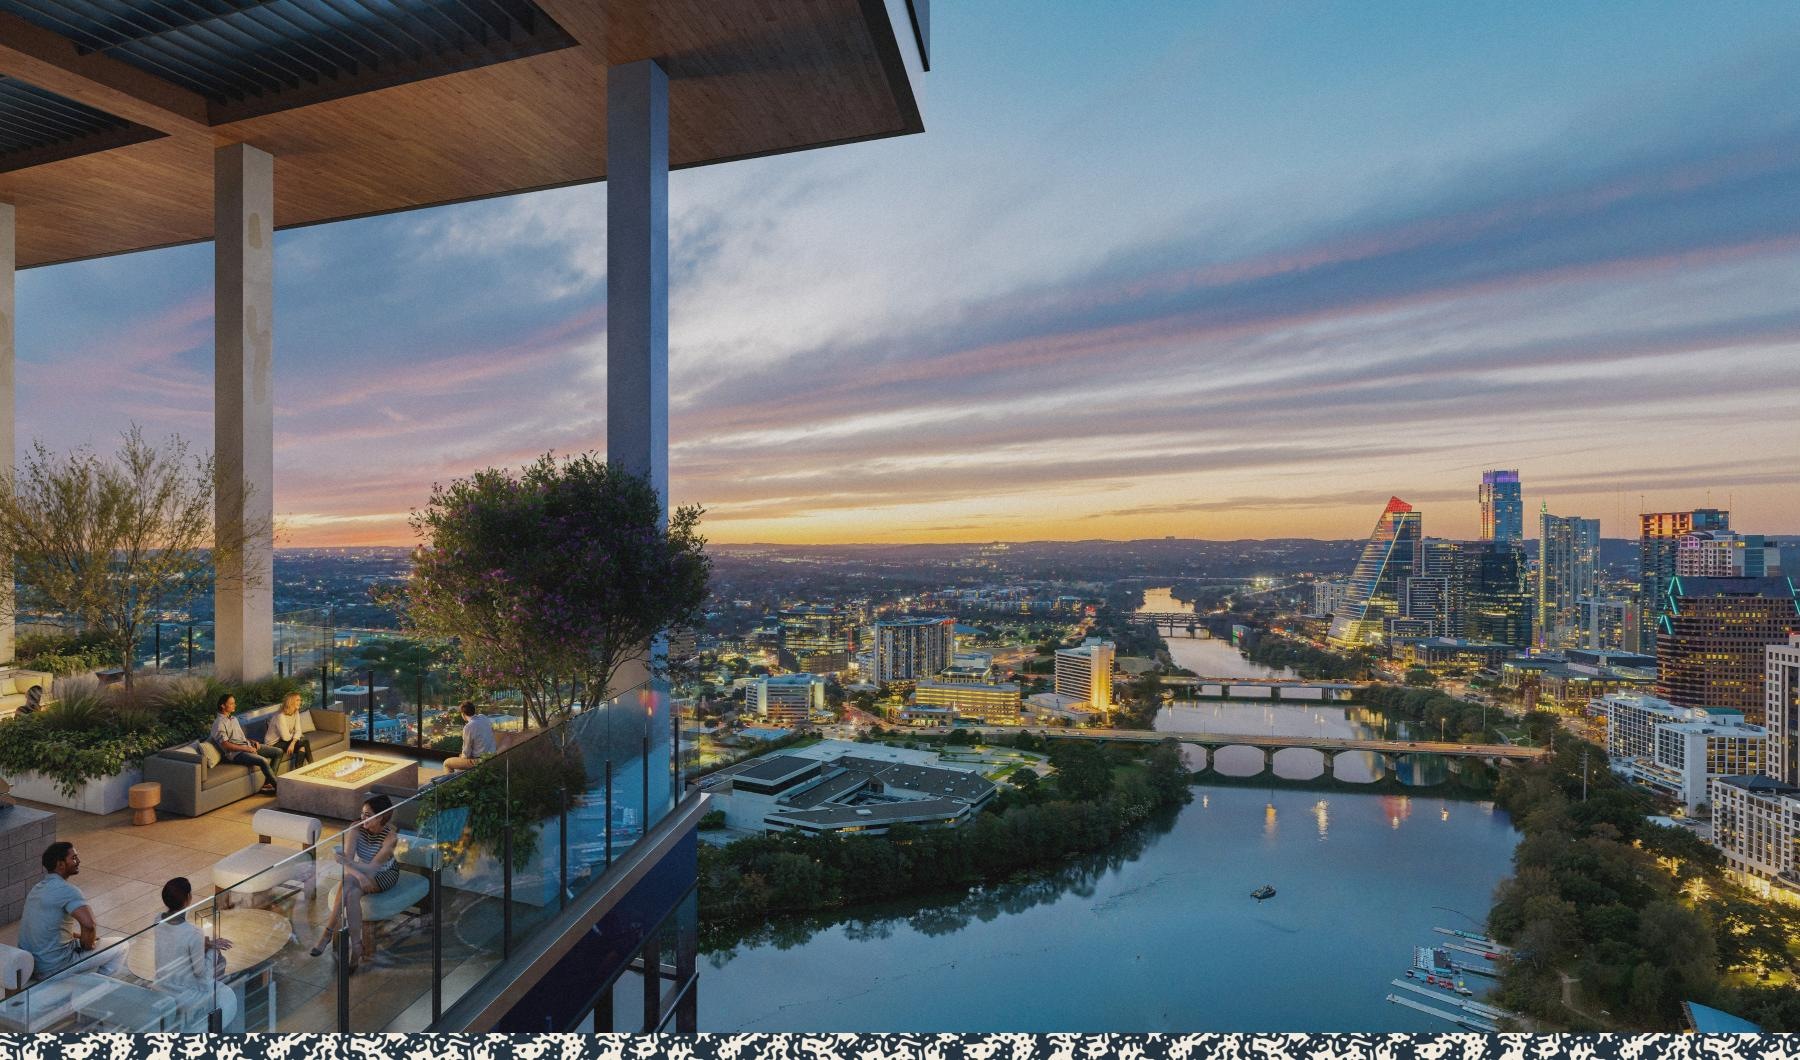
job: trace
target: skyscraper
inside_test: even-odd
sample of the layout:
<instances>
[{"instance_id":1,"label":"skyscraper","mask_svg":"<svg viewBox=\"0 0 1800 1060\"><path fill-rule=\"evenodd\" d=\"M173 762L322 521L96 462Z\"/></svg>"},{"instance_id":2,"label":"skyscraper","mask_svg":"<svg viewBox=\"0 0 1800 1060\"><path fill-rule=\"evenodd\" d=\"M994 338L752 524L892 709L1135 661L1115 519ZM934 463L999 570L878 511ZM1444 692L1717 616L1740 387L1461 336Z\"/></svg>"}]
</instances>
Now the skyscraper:
<instances>
[{"instance_id":1,"label":"skyscraper","mask_svg":"<svg viewBox=\"0 0 1800 1060\"><path fill-rule=\"evenodd\" d=\"M1531 642L1532 608L1525 557L1517 541L1468 542L1462 555L1461 589L1463 596L1463 635L1468 639L1487 643L1506 644L1521 649L1528 648Z\"/></svg>"},{"instance_id":2,"label":"skyscraper","mask_svg":"<svg viewBox=\"0 0 1800 1060\"><path fill-rule=\"evenodd\" d=\"M1480 508L1480 539L1484 541L1523 541L1523 510L1522 490L1518 470L1512 469L1484 471L1478 493Z\"/></svg>"},{"instance_id":3,"label":"skyscraper","mask_svg":"<svg viewBox=\"0 0 1800 1060\"><path fill-rule=\"evenodd\" d=\"M876 622L874 632L874 677L877 682L911 682L934 677L950 663L954 653L954 618L905 618Z\"/></svg>"},{"instance_id":4,"label":"skyscraper","mask_svg":"<svg viewBox=\"0 0 1800 1060\"><path fill-rule=\"evenodd\" d=\"M1739 709L1752 724L1763 724L1767 714L1767 672L1769 647L1789 644L1790 634L1800 630L1800 603L1791 580L1784 578L1710 578L1675 575L1669 579L1666 603L1657 619L1658 694L1679 706Z\"/></svg>"},{"instance_id":5,"label":"skyscraper","mask_svg":"<svg viewBox=\"0 0 1800 1060\"><path fill-rule=\"evenodd\" d=\"M1421 539L1422 515L1398 497L1392 497L1388 503L1364 547L1347 586L1340 609L1334 616L1329 636L1332 643L1340 647L1356 648L1378 643L1382 640L1385 619L1400 615L1404 580L1412 573L1416 550Z\"/></svg>"},{"instance_id":6,"label":"skyscraper","mask_svg":"<svg viewBox=\"0 0 1800 1060\"><path fill-rule=\"evenodd\" d=\"M855 641L856 624L849 613L829 605L801 605L781 611L779 617L781 632L780 659L782 665L791 669L817 673L832 673L848 669L857 647Z\"/></svg>"},{"instance_id":7,"label":"skyscraper","mask_svg":"<svg viewBox=\"0 0 1800 1060\"><path fill-rule=\"evenodd\" d=\"M1677 573L1677 559L1681 538L1696 531L1729 530L1729 512L1715 509L1640 514L1640 575L1638 599L1638 643L1626 645L1628 649L1649 653L1656 650L1656 621L1666 599L1668 583Z\"/></svg>"},{"instance_id":8,"label":"skyscraper","mask_svg":"<svg viewBox=\"0 0 1800 1060\"><path fill-rule=\"evenodd\" d=\"M1558 648L1578 643L1582 630L1581 600L1592 598L1595 591L1599 562L1600 532L1598 520L1550 515L1544 506L1540 511L1539 568L1536 590L1536 642L1539 647Z\"/></svg>"}]
</instances>

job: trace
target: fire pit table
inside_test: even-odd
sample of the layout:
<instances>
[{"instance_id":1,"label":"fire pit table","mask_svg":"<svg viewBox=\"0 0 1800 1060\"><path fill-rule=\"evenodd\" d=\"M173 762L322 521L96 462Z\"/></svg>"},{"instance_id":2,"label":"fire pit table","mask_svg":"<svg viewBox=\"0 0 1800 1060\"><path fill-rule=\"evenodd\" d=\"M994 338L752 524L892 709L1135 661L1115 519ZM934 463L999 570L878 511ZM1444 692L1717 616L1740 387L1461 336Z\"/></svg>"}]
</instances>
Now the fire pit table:
<instances>
[{"instance_id":1,"label":"fire pit table","mask_svg":"<svg viewBox=\"0 0 1800 1060\"><path fill-rule=\"evenodd\" d=\"M372 787L378 784L416 788L418 784L417 762L356 751L347 751L277 776L277 805L283 810L353 822L359 819L361 807Z\"/></svg>"}]
</instances>

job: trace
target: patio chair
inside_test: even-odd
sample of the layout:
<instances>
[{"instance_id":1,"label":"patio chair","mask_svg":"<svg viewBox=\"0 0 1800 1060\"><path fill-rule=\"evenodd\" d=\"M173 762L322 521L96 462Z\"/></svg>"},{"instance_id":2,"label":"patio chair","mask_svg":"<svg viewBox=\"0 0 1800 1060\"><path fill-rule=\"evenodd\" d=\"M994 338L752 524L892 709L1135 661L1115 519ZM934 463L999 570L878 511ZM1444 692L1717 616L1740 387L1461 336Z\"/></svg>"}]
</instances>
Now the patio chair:
<instances>
[{"instance_id":1,"label":"patio chair","mask_svg":"<svg viewBox=\"0 0 1800 1060\"><path fill-rule=\"evenodd\" d=\"M321 833L321 824L317 819L274 809L260 809L252 816L252 825L258 834L258 843L247 845L213 865L212 878L222 908L229 908L232 895L248 895L253 905L263 895L282 885L298 882L309 898L315 894L316 847ZM273 843L276 838L298 845L298 849L310 851L306 858L295 858L296 848ZM285 861L289 862L280 870L268 871Z\"/></svg>"},{"instance_id":2,"label":"patio chair","mask_svg":"<svg viewBox=\"0 0 1800 1060\"><path fill-rule=\"evenodd\" d=\"M34 958L29 952L12 946L0 944L0 985L5 997L9 997L21 990L30 982L34 966Z\"/></svg>"}]
</instances>

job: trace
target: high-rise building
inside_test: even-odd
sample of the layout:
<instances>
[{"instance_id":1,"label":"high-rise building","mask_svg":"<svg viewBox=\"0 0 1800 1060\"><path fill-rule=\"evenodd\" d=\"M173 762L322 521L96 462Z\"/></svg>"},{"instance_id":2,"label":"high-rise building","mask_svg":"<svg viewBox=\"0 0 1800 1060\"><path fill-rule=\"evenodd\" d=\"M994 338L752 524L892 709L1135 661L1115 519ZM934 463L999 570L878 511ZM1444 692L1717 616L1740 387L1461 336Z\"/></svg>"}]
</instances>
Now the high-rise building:
<instances>
[{"instance_id":1,"label":"high-rise building","mask_svg":"<svg viewBox=\"0 0 1800 1060\"><path fill-rule=\"evenodd\" d=\"M1312 584L1313 614L1322 617L1331 617L1341 607L1347 590L1347 582L1342 579L1319 579Z\"/></svg>"},{"instance_id":2,"label":"high-rise building","mask_svg":"<svg viewBox=\"0 0 1800 1060\"><path fill-rule=\"evenodd\" d=\"M747 697L747 705L764 721L789 726L803 725L809 723L813 712L825 709L825 679L815 674L790 674L758 678L752 686Z\"/></svg>"},{"instance_id":3,"label":"high-rise building","mask_svg":"<svg viewBox=\"0 0 1800 1060\"><path fill-rule=\"evenodd\" d=\"M1599 520L1551 515L1545 506L1540 511L1539 544L1539 565L1536 589L1536 642L1539 647L1560 648L1580 643L1583 630L1580 601L1592 597L1598 582L1600 534Z\"/></svg>"},{"instance_id":4,"label":"high-rise building","mask_svg":"<svg viewBox=\"0 0 1800 1060\"><path fill-rule=\"evenodd\" d=\"M1382 642L1385 619L1400 616L1404 582L1413 572L1415 551L1422 537L1422 515L1396 496L1388 503L1364 547L1352 573L1339 611L1334 614L1329 639L1338 647L1357 648Z\"/></svg>"},{"instance_id":5,"label":"high-rise building","mask_svg":"<svg viewBox=\"0 0 1800 1060\"><path fill-rule=\"evenodd\" d=\"M949 665L955 652L954 618L905 618L879 621L874 626L874 678L878 683L897 682L912 682L933 677Z\"/></svg>"},{"instance_id":6,"label":"high-rise building","mask_svg":"<svg viewBox=\"0 0 1800 1060\"><path fill-rule=\"evenodd\" d=\"M1658 693L1675 704L1691 707L1720 707L1740 710L1755 725L1766 720L1768 651L1770 646L1790 644L1790 634L1800 630L1800 603L1791 580L1783 578L1690 578L1677 575L1669 579L1667 602L1657 620Z\"/></svg>"},{"instance_id":7,"label":"high-rise building","mask_svg":"<svg viewBox=\"0 0 1800 1060\"><path fill-rule=\"evenodd\" d=\"M1518 542L1524 539L1524 511L1519 473L1516 469L1484 471L1478 493L1480 512L1480 539L1484 541Z\"/></svg>"},{"instance_id":8,"label":"high-rise building","mask_svg":"<svg viewBox=\"0 0 1800 1060\"><path fill-rule=\"evenodd\" d=\"M1462 635L1469 640L1526 649L1531 644L1532 602L1524 554L1517 541L1467 542L1461 556Z\"/></svg>"},{"instance_id":9,"label":"high-rise building","mask_svg":"<svg viewBox=\"0 0 1800 1060\"><path fill-rule=\"evenodd\" d=\"M1681 538L1696 531L1729 530L1729 512L1715 509L1640 514L1638 621L1638 643L1626 645L1627 649L1647 652L1655 650L1657 634L1656 623L1657 615L1667 597L1668 581L1677 574L1677 559Z\"/></svg>"},{"instance_id":10,"label":"high-rise building","mask_svg":"<svg viewBox=\"0 0 1800 1060\"><path fill-rule=\"evenodd\" d=\"M1112 708L1112 678L1116 649L1114 642L1095 638L1087 638L1081 646L1057 650L1054 663L1054 690L1056 694L1087 702L1095 710L1106 711Z\"/></svg>"},{"instance_id":11,"label":"high-rise building","mask_svg":"<svg viewBox=\"0 0 1800 1060\"><path fill-rule=\"evenodd\" d=\"M1584 648L1597 651L1618 651L1639 643L1638 604L1634 598L1584 597L1577 602L1580 609L1581 643Z\"/></svg>"},{"instance_id":12,"label":"high-rise building","mask_svg":"<svg viewBox=\"0 0 1800 1060\"><path fill-rule=\"evenodd\" d=\"M856 651L856 623L851 613L829 605L809 604L786 609L779 613L781 637L779 658L783 666L796 670L819 673L835 673L848 669Z\"/></svg>"},{"instance_id":13,"label":"high-rise building","mask_svg":"<svg viewBox=\"0 0 1800 1060\"><path fill-rule=\"evenodd\" d=\"M1761 534L1747 535L1731 530L1698 530L1682 536L1676 545L1676 573L1683 576L1702 577L1764 577L1781 573L1780 551L1778 543L1766 540Z\"/></svg>"},{"instance_id":14,"label":"high-rise building","mask_svg":"<svg viewBox=\"0 0 1800 1060\"><path fill-rule=\"evenodd\" d=\"M1765 723L1770 731L1769 775L1786 783L1800 785L1800 634L1791 634L1785 644L1772 644L1766 649L1765 692Z\"/></svg>"}]
</instances>

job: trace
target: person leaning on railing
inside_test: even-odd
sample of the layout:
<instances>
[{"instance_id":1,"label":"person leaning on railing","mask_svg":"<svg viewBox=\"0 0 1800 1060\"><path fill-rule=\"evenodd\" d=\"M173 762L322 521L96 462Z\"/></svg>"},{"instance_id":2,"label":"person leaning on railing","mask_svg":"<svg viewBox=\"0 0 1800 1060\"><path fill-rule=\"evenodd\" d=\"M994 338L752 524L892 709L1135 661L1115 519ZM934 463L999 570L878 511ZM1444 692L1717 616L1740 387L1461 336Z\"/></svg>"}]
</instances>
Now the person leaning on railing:
<instances>
[{"instance_id":1,"label":"person leaning on railing","mask_svg":"<svg viewBox=\"0 0 1800 1060\"><path fill-rule=\"evenodd\" d=\"M462 728L462 745L460 754L445 761L446 770L453 772L473 768L481 758L493 755L496 751L496 739L492 724L487 717L478 713L476 705L473 701L465 701L458 707L465 722Z\"/></svg>"}]
</instances>

